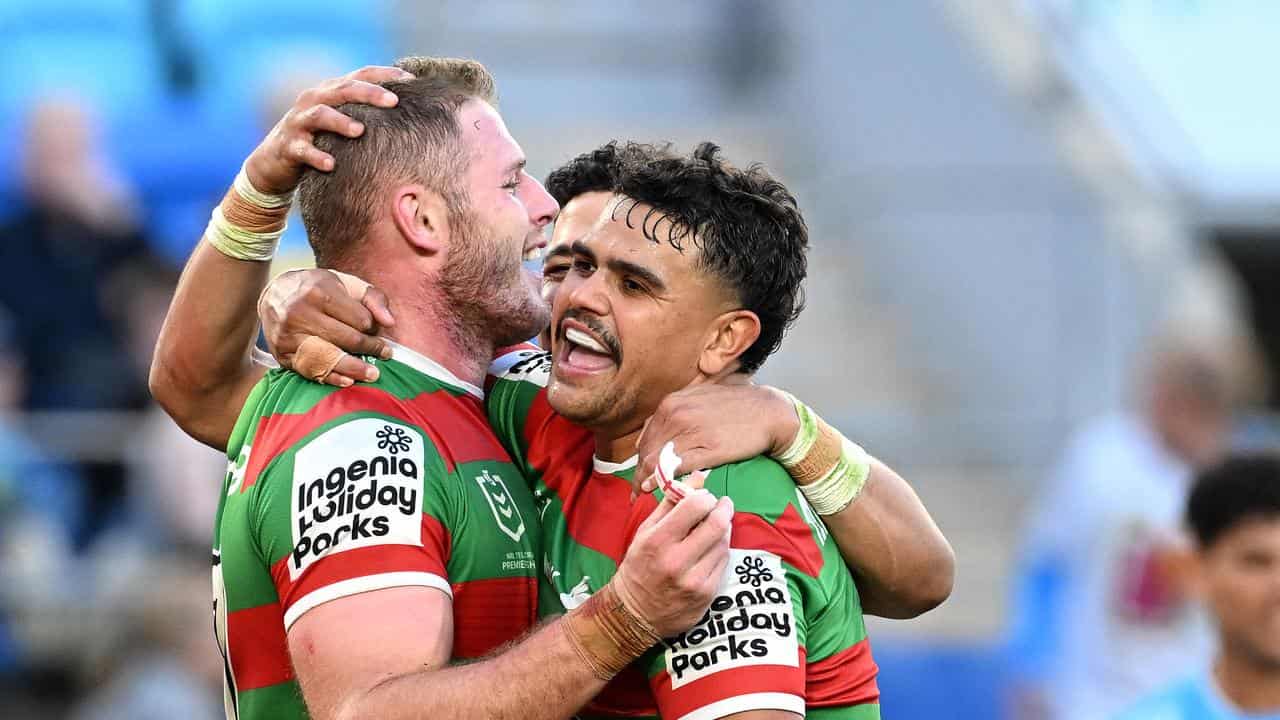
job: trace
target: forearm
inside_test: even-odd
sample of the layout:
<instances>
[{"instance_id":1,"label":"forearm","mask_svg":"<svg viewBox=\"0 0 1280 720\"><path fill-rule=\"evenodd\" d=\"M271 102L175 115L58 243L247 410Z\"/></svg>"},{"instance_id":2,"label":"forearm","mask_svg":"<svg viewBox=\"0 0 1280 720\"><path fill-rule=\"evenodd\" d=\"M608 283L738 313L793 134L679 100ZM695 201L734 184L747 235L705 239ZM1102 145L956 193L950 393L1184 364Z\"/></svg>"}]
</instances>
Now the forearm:
<instances>
[{"instance_id":1,"label":"forearm","mask_svg":"<svg viewBox=\"0 0 1280 720\"><path fill-rule=\"evenodd\" d=\"M213 447L224 449L248 393L267 367L253 350L258 331L256 302L269 277L270 263L232 259L202 239L185 267L156 345L150 376L150 388L155 399L188 434Z\"/></svg>"},{"instance_id":2,"label":"forearm","mask_svg":"<svg viewBox=\"0 0 1280 720\"><path fill-rule=\"evenodd\" d=\"M562 620L546 625L523 641L487 660L438 670L428 669L384 680L356 702L348 702L335 717L340 719L377 718L388 720L434 720L438 718L467 718L505 720L548 720L571 717L606 685L580 657L565 631Z\"/></svg>"},{"instance_id":3,"label":"forearm","mask_svg":"<svg viewBox=\"0 0 1280 720\"><path fill-rule=\"evenodd\" d=\"M883 617L901 619L915 617L941 604L950 594L954 580L955 557L951 547L912 488L892 469L873 458L866 483L858 497L843 510L823 517L846 562L855 575L864 613Z\"/></svg>"},{"instance_id":4,"label":"forearm","mask_svg":"<svg viewBox=\"0 0 1280 720\"><path fill-rule=\"evenodd\" d=\"M799 427L787 447L776 454L780 462L787 468L835 538L842 556L857 578L865 613L891 618L911 618L936 607L949 596L954 578L954 554L914 490L897 473L850 442L802 403L792 398Z\"/></svg>"}]
</instances>

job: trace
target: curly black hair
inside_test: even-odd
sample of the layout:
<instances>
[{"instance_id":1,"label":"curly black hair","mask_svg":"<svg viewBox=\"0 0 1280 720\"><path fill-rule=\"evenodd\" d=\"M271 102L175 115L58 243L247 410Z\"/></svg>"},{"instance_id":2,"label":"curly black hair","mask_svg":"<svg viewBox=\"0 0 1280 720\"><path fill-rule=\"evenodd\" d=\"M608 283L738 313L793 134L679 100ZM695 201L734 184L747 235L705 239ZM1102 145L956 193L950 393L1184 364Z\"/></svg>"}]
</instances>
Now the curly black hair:
<instances>
[{"instance_id":1,"label":"curly black hair","mask_svg":"<svg viewBox=\"0 0 1280 720\"><path fill-rule=\"evenodd\" d=\"M597 191L612 192L617 189L620 174L626 166L642 165L653 160L673 157L669 144L651 144L632 142L619 143L615 140L593 150L579 155L551 172L546 179L545 188L562 207L581 194Z\"/></svg>"},{"instance_id":2,"label":"curly black hair","mask_svg":"<svg viewBox=\"0 0 1280 720\"><path fill-rule=\"evenodd\" d=\"M1233 457L1198 475L1187 504L1186 520L1201 547L1206 549L1229 531L1246 521L1256 519L1273 520L1280 519L1280 456L1260 453Z\"/></svg>"},{"instance_id":3,"label":"curly black hair","mask_svg":"<svg viewBox=\"0 0 1280 720\"><path fill-rule=\"evenodd\" d=\"M638 226L651 242L665 241L683 253L686 242L700 250L699 267L737 291L742 308L754 312L761 321L760 337L739 357L739 372L754 373L780 345L785 334L804 307L803 283L807 273L808 229L793 195L758 163L739 169L721 158L718 145L704 141L689 156L648 158L642 162L625 161L618 171L615 190L632 201L618 204L614 213L624 215L629 226ZM636 208L642 203L651 207L641 215Z\"/></svg>"}]
</instances>

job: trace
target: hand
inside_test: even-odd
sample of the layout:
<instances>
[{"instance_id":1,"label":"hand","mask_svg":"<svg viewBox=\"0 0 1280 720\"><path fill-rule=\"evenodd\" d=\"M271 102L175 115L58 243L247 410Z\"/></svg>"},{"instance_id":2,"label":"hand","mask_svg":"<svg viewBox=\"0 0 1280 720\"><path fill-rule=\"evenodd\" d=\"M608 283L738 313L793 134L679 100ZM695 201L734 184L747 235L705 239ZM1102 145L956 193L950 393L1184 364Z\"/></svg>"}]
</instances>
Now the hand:
<instances>
[{"instance_id":1,"label":"hand","mask_svg":"<svg viewBox=\"0 0 1280 720\"><path fill-rule=\"evenodd\" d=\"M611 583L628 609L649 623L661 637L669 637L692 627L705 613L714 597L727 565L733 505L729 497L717 499L710 493L699 489L677 503L669 498L663 500L640 527Z\"/></svg>"},{"instance_id":2,"label":"hand","mask_svg":"<svg viewBox=\"0 0 1280 720\"><path fill-rule=\"evenodd\" d=\"M740 382L697 385L667 395L646 423L637 441L639 463L632 480L638 492L651 492L656 486L652 478L661 448L668 440L674 442L676 453L683 459L676 473L685 473L698 468L708 468L765 454L774 455L781 453L791 443L799 429L799 420L792 402L785 394L773 388Z\"/></svg>"},{"instance_id":3,"label":"hand","mask_svg":"<svg viewBox=\"0 0 1280 720\"><path fill-rule=\"evenodd\" d=\"M375 381L378 375L377 369L355 356L368 355L385 358L390 356L390 347L383 338L375 336L380 328L395 325L387 297L380 289L351 276L324 269L307 269L283 273L269 284L259 299L258 310L268 348L283 368L295 369L296 355L302 342L312 335L350 354L343 356L323 380L327 384L346 387L357 381ZM359 286L364 288L359 298L352 294Z\"/></svg>"},{"instance_id":4,"label":"hand","mask_svg":"<svg viewBox=\"0 0 1280 720\"><path fill-rule=\"evenodd\" d=\"M360 103L386 108L395 106L399 98L378 84L392 81L412 79L412 74L395 67L369 66L340 77L328 80L302 92L290 109L246 160L245 171L254 188L268 194L283 194L294 190L307 166L326 172L333 169L333 157L314 146L315 133L327 131L351 138L361 136L365 126L335 109L341 104Z\"/></svg>"}]
</instances>

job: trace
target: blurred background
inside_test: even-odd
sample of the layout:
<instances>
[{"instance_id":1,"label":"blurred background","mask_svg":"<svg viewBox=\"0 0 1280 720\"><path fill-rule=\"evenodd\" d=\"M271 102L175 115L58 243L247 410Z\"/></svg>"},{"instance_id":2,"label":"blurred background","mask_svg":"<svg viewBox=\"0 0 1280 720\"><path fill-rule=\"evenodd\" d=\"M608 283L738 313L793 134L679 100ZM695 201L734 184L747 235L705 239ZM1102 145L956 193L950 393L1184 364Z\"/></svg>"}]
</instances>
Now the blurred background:
<instances>
[{"instance_id":1,"label":"blurred background","mask_svg":"<svg viewBox=\"0 0 1280 720\"><path fill-rule=\"evenodd\" d=\"M410 54L453 54L481 59L497 76L506 119L538 176L609 139L719 141L735 161L764 161L797 193L813 233L808 310L761 378L791 390L912 481L957 550L959 577L951 600L919 620L871 622L885 718L1104 718L1145 690L1208 662L1213 647L1204 620L1174 571L1188 473L1230 448L1274 445L1280 356L1280 285L1266 281L1280 266L1280 102L1269 71L1280 62L1280 5L1262 0L706 0L545 0L358 2L334 0L0 0L0 576L0 716L18 718L215 718L221 715L219 666L209 620L208 549L224 459L183 436L145 392L150 353L179 269L242 160L303 87L362 65ZM281 265L308 263L305 238L293 232Z\"/></svg>"}]
</instances>

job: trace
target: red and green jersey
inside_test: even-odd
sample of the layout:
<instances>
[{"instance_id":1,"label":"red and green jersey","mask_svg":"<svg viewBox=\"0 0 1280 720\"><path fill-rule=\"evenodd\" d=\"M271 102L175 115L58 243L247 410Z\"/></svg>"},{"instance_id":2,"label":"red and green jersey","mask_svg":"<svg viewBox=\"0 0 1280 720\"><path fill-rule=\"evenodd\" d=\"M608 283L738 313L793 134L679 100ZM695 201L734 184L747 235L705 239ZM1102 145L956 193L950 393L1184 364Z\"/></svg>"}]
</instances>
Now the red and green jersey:
<instances>
[{"instance_id":1,"label":"red and green jersey","mask_svg":"<svg viewBox=\"0 0 1280 720\"><path fill-rule=\"evenodd\" d=\"M879 718L877 668L871 655L856 587L827 531L786 472L770 459L758 458L713 469L705 485L714 495L731 497L735 504L729 567L708 612L695 627L665 642L618 676L582 713L580 717L659 717L701 720L757 709L781 709L816 718ZM543 525L544 571L558 598L559 612L578 606L611 579L637 529L657 504L653 495L631 502L629 478L636 461L616 465L594 459L592 433L556 415L549 407L544 388L551 362L547 355L520 348L494 362L487 405L491 424L533 486Z\"/></svg>"},{"instance_id":2,"label":"red and green jersey","mask_svg":"<svg viewBox=\"0 0 1280 720\"><path fill-rule=\"evenodd\" d=\"M343 389L316 384L290 372L272 371L252 390L227 449L231 460L216 521L213 557L215 629L224 659L227 716L233 720L303 718L308 716L292 672L286 641L287 629L308 610L331 600L378 589L411 586L435 588L452 597L454 630L453 658L476 658L525 633L536 623L540 530L530 491L486 422L482 391L461 381L429 359L396 345L393 360L381 361L379 381Z\"/></svg>"}]
</instances>

